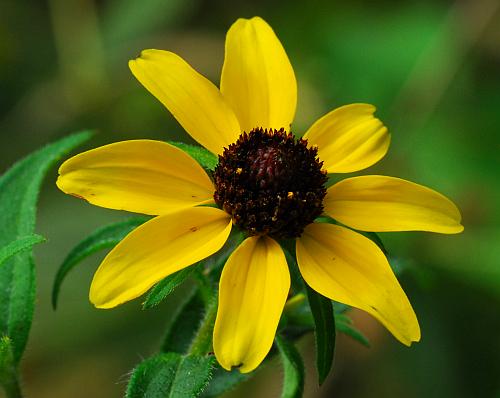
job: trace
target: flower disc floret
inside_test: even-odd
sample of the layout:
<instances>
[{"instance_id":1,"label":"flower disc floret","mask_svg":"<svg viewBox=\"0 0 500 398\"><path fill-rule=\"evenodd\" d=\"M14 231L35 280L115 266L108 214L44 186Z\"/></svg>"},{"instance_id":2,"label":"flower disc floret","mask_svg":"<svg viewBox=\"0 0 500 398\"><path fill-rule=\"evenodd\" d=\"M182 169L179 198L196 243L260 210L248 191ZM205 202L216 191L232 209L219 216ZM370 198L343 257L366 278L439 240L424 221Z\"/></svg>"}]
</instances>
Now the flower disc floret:
<instances>
[{"instance_id":1,"label":"flower disc floret","mask_svg":"<svg viewBox=\"0 0 500 398\"><path fill-rule=\"evenodd\" d=\"M323 162L319 160L316 148L308 148L306 140L294 138L293 134L282 129L278 130L258 128L241 134L238 140L225 149L214 172L214 179L216 190L214 195L215 203L232 216L233 222L251 235L261 235L266 234L276 238L294 238L300 236L306 226L323 212L323 199L326 194L325 184L327 180L326 172L322 170Z\"/></svg>"}]
</instances>

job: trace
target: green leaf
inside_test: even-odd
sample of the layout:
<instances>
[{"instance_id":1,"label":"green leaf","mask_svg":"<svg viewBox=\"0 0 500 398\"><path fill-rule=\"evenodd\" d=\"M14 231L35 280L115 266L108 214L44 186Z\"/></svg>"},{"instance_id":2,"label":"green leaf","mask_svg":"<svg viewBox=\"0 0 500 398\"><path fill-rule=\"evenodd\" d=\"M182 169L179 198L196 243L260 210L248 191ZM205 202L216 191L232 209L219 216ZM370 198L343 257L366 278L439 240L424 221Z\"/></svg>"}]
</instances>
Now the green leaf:
<instances>
[{"instance_id":1,"label":"green leaf","mask_svg":"<svg viewBox=\"0 0 500 398\"><path fill-rule=\"evenodd\" d=\"M336 330L349 336L363 345L368 348L370 347L370 343L368 339L358 329L353 326L352 321L349 317L343 314L336 314L335 319Z\"/></svg>"},{"instance_id":2,"label":"green leaf","mask_svg":"<svg viewBox=\"0 0 500 398\"><path fill-rule=\"evenodd\" d=\"M202 356L192 355L184 356L177 353L159 354L143 362L135 368L130 379L126 394L126 398L161 398L165 397L180 398L189 398L198 397L207 385L210 379L212 370L215 360L214 356Z\"/></svg>"},{"instance_id":3,"label":"green leaf","mask_svg":"<svg viewBox=\"0 0 500 398\"><path fill-rule=\"evenodd\" d=\"M173 142L169 141L168 143L177 147L185 152L192 157L204 168L208 170L214 170L218 162L217 156L212 153L204 148L200 146L196 146L187 144L180 142Z\"/></svg>"},{"instance_id":4,"label":"green leaf","mask_svg":"<svg viewBox=\"0 0 500 398\"><path fill-rule=\"evenodd\" d=\"M190 266L172 274L168 276L156 284L149 292L143 304L142 305L143 309L148 309L153 307L157 305L162 301L170 294L174 291L176 287L183 283L194 271L196 266Z\"/></svg>"},{"instance_id":5,"label":"green leaf","mask_svg":"<svg viewBox=\"0 0 500 398\"><path fill-rule=\"evenodd\" d=\"M324 382L332 367L334 358L335 346L335 321L332 303L329 299L324 297L307 286L306 288L308 299L315 325L316 351L316 361L318 373L318 380L320 385Z\"/></svg>"},{"instance_id":6,"label":"green leaf","mask_svg":"<svg viewBox=\"0 0 500 398\"><path fill-rule=\"evenodd\" d=\"M88 132L84 132L67 137L41 149L18 162L0 178L0 214L2 215L0 223L0 248L20 238L34 234L36 212L36 205L41 184L48 170L64 156L74 148L81 144L92 135ZM9 336L11 340L14 363L18 363L24 350L28 337L33 315L35 296L35 270L31 251L23 251L6 261L0 269L0 334Z\"/></svg>"},{"instance_id":7,"label":"green leaf","mask_svg":"<svg viewBox=\"0 0 500 398\"><path fill-rule=\"evenodd\" d=\"M275 341L280 354L284 369L284 380L282 394L282 398L301 398L303 393L305 376L304 373L304 365L301 356L293 344L276 334Z\"/></svg>"},{"instance_id":8,"label":"green leaf","mask_svg":"<svg viewBox=\"0 0 500 398\"><path fill-rule=\"evenodd\" d=\"M78 244L67 256L59 268L55 278L52 293L52 305L55 310L57 307L58 299L62 283L67 275L76 265L89 256L105 248L111 248L115 246L129 233L149 219L146 217L134 217L126 220L115 223L99 228Z\"/></svg>"},{"instance_id":9,"label":"green leaf","mask_svg":"<svg viewBox=\"0 0 500 398\"><path fill-rule=\"evenodd\" d=\"M178 310L171 317L165 333L164 340L161 347L161 351L166 352L186 353L191 345L192 341L199 326L204 316L204 301L198 291L194 291L189 295L184 303L178 306Z\"/></svg>"},{"instance_id":10,"label":"green leaf","mask_svg":"<svg viewBox=\"0 0 500 398\"><path fill-rule=\"evenodd\" d=\"M235 388L239 384L244 381L248 380L254 373L248 373L242 374L239 370L235 369L231 371L227 371L221 367L217 364L213 373L212 378L208 386L205 390L201 396L204 398L214 398L219 397L223 394Z\"/></svg>"},{"instance_id":11,"label":"green leaf","mask_svg":"<svg viewBox=\"0 0 500 398\"><path fill-rule=\"evenodd\" d=\"M22 396L17 373L17 367L14 361L11 339L7 336L3 336L0 340L0 383L3 387L8 397L20 397Z\"/></svg>"},{"instance_id":12,"label":"green leaf","mask_svg":"<svg viewBox=\"0 0 500 398\"><path fill-rule=\"evenodd\" d=\"M33 234L16 240L1 248L0 249L0 266L7 260L17 254L24 251L29 249L36 244L40 243L45 241L45 238L39 235Z\"/></svg>"},{"instance_id":13,"label":"green leaf","mask_svg":"<svg viewBox=\"0 0 500 398\"><path fill-rule=\"evenodd\" d=\"M14 370L15 372L15 365L13 364L12 347L10 338L7 336L3 336L0 340L0 381L2 384L9 379L9 374Z\"/></svg>"}]
</instances>

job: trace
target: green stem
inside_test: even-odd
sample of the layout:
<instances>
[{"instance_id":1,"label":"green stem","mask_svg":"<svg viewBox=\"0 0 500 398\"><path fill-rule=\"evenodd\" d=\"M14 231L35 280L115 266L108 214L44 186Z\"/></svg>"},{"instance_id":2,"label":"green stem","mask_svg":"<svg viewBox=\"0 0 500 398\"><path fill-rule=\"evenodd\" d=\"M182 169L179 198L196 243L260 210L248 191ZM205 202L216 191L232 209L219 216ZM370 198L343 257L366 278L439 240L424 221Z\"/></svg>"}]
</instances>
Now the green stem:
<instances>
[{"instance_id":1,"label":"green stem","mask_svg":"<svg viewBox=\"0 0 500 398\"><path fill-rule=\"evenodd\" d=\"M196 267L194 272L194 276L197 282L200 294L204 302L207 306L210 304L214 295L214 290L212 286L210 281L204 273L200 267Z\"/></svg>"},{"instance_id":2,"label":"green stem","mask_svg":"<svg viewBox=\"0 0 500 398\"><path fill-rule=\"evenodd\" d=\"M212 350L212 339L213 329L217 312L217 298L213 297L210 301L207 307L207 311L203 320L194 338L188 351L189 354L194 355L205 355Z\"/></svg>"}]
</instances>

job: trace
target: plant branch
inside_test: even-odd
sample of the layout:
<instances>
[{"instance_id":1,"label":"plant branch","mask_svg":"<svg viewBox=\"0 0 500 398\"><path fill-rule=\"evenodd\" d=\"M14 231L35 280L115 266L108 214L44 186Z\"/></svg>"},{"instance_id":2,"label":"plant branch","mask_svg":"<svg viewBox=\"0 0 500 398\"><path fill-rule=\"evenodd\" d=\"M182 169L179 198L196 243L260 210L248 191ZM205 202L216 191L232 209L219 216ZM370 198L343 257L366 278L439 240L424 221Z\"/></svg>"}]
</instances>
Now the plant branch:
<instances>
[{"instance_id":1,"label":"plant branch","mask_svg":"<svg viewBox=\"0 0 500 398\"><path fill-rule=\"evenodd\" d=\"M194 338L188 351L189 354L194 355L205 355L211 351L212 351L212 339L213 329L217 312L217 297L212 297L207 307L207 311L203 320Z\"/></svg>"}]
</instances>

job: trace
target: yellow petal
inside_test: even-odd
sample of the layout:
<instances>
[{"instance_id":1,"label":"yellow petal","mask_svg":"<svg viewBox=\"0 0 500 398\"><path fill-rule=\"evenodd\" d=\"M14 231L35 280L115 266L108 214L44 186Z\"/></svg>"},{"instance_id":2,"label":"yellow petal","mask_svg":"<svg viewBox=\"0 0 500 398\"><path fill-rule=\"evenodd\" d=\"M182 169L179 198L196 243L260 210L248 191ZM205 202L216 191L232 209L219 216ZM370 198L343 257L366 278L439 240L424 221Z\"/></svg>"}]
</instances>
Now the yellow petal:
<instances>
[{"instance_id":1,"label":"yellow petal","mask_svg":"<svg viewBox=\"0 0 500 398\"><path fill-rule=\"evenodd\" d=\"M290 287L290 277L284 253L278 243L269 237L248 237L230 256L223 270L220 282L219 305L215 325L213 342L215 354L219 363L224 369L229 370L235 365L243 373L252 371L261 363L271 348L280 318Z\"/></svg>"},{"instance_id":2,"label":"yellow petal","mask_svg":"<svg viewBox=\"0 0 500 398\"><path fill-rule=\"evenodd\" d=\"M258 16L251 19L239 19L232 25L227 34L225 48L225 59L222 71L221 82L221 91L236 113L243 131L248 132L254 128L258 127L278 129L282 127L288 130L295 114L297 98L297 87L294 72L286 53L271 27Z\"/></svg>"},{"instance_id":3,"label":"yellow petal","mask_svg":"<svg viewBox=\"0 0 500 398\"><path fill-rule=\"evenodd\" d=\"M324 163L323 167L330 173L346 173L361 170L372 165L386 155L390 142L390 136L387 129L380 120L374 117L375 107L368 104L352 104L335 109L321 118L313 124L303 137L308 140L310 146L318 146L318 153L320 158Z\"/></svg>"},{"instance_id":4,"label":"yellow petal","mask_svg":"<svg viewBox=\"0 0 500 398\"><path fill-rule=\"evenodd\" d=\"M82 198L95 205L115 209L154 215L159 215L200 204L212 202L214 189L209 177L197 162L180 149L163 142L148 140L134 140L120 142L100 147L77 155L64 162L59 170L58 186L63 192Z\"/></svg>"},{"instance_id":5,"label":"yellow petal","mask_svg":"<svg viewBox=\"0 0 500 398\"><path fill-rule=\"evenodd\" d=\"M329 298L361 309L369 313L379 320L398 340L407 345L420 340L420 330L416 316L405 294L393 273L383 253L372 241L355 232L340 226L323 223L309 225L297 242L297 260L301 274L309 286L321 294Z\"/></svg>"},{"instance_id":6,"label":"yellow petal","mask_svg":"<svg viewBox=\"0 0 500 398\"><path fill-rule=\"evenodd\" d=\"M224 99L217 87L196 71L180 57L171 52L158 50L144 50L138 59L129 61L129 67L136 78L166 107L189 134L198 142L213 153L218 154L222 153L222 148L236 141L240 133L240 126L234 113Z\"/></svg>"},{"instance_id":7,"label":"yellow petal","mask_svg":"<svg viewBox=\"0 0 500 398\"><path fill-rule=\"evenodd\" d=\"M228 214L216 208L204 207L186 209L175 213L157 217L140 226L124 238L105 258L94 275L89 294L90 300L97 308L111 308L140 296L156 283L167 276L199 261L218 251L225 243L231 230L231 220Z\"/></svg>"},{"instance_id":8,"label":"yellow petal","mask_svg":"<svg viewBox=\"0 0 500 398\"><path fill-rule=\"evenodd\" d=\"M460 213L456 206L447 198L439 193L428 188L402 179L391 177L373 175L346 179L330 187L324 200L325 212L332 217L344 224L359 230L379 232L392 231L428 231L449 234L458 233L463 230Z\"/></svg>"}]
</instances>

